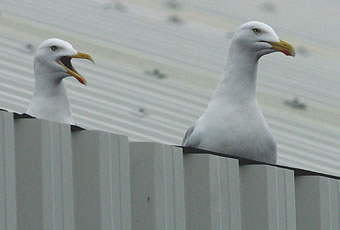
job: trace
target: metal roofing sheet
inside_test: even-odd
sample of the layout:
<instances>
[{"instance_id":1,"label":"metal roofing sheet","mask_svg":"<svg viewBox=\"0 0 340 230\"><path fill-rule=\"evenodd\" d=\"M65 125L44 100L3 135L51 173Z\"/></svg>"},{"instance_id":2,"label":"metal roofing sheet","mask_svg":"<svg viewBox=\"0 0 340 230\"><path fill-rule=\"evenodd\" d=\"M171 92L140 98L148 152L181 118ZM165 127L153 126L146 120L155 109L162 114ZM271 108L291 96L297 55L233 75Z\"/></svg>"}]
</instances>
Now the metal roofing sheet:
<instances>
[{"instance_id":1,"label":"metal roofing sheet","mask_svg":"<svg viewBox=\"0 0 340 230\"><path fill-rule=\"evenodd\" d=\"M315 2L301 1L292 8L278 2L274 2L274 12L263 12L261 2L257 1L248 1L241 9L238 1L218 1L214 4L204 0L195 1L189 0L181 2L182 6L179 10L168 9L161 1L145 0L141 1L131 0L124 1L127 10L123 12L107 7L107 1L82 0L65 1L21 0L17 1L4 0L0 2L0 106L11 110L24 112L32 94L33 83L32 54L27 44L37 45L43 40L50 37L57 37L70 41L76 49L90 52L96 60L96 65L74 60L77 69L85 75L89 83L88 87L82 87L72 80L66 79L76 123L87 128L102 129L127 135L133 140L150 140L179 145L187 127L193 123L203 111L221 75L225 61L228 42L227 32L232 32L243 22L251 18L270 23L282 38L296 45L298 54L295 59L276 54L264 57L260 63L258 78L258 98L279 145L279 163L340 175L340 74L340 47L336 46L335 36L340 32L326 29L339 27L333 19L338 17L333 8L335 3L331 1ZM287 107L283 101L298 97L308 106L306 110L298 110ZM178 25L168 22L168 16L176 14L184 20L184 25ZM163 80L144 72L157 69L168 76ZM303 19L296 21L296 11L301 8L300 17L310 19L315 27L308 27Z\"/></svg>"}]
</instances>

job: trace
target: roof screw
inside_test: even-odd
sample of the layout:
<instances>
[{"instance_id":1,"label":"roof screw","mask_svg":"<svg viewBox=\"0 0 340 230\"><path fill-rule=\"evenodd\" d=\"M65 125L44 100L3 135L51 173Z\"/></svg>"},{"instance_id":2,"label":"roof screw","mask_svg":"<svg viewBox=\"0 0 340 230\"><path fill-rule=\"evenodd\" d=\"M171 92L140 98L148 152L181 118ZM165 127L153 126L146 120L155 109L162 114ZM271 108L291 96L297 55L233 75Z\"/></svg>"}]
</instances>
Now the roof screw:
<instances>
[{"instance_id":1,"label":"roof screw","mask_svg":"<svg viewBox=\"0 0 340 230\"><path fill-rule=\"evenodd\" d=\"M178 1L174 0L168 0L166 3L167 7L172 8L170 9L175 9L175 10L180 8L180 5Z\"/></svg>"},{"instance_id":2,"label":"roof screw","mask_svg":"<svg viewBox=\"0 0 340 230\"><path fill-rule=\"evenodd\" d=\"M259 5L259 9L260 7L263 11L270 12L274 12L276 11L276 7L275 3L271 2L267 1L269 2L263 2L263 3Z\"/></svg>"},{"instance_id":3,"label":"roof screw","mask_svg":"<svg viewBox=\"0 0 340 230\"><path fill-rule=\"evenodd\" d=\"M139 107L139 108L132 110L130 113L135 116L141 118L145 117L147 114L146 110L142 107Z\"/></svg>"},{"instance_id":4,"label":"roof screw","mask_svg":"<svg viewBox=\"0 0 340 230\"><path fill-rule=\"evenodd\" d=\"M120 0L110 0L112 1L108 1L103 4L103 8L106 9L113 9L123 12L125 12L127 8L126 6L122 4Z\"/></svg>"},{"instance_id":5,"label":"roof screw","mask_svg":"<svg viewBox=\"0 0 340 230\"><path fill-rule=\"evenodd\" d=\"M180 25L184 24L184 20L177 15L175 13L174 15L170 15L168 19L168 20L174 24Z\"/></svg>"},{"instance_id":6,"label":"roof screw","mask_svg":"<svg viewBox=\"0 0 340 230\"><path fill-rule=\"evenodd\" d=\"M157 68L151 71L145 71L145 73L158 79L162 79L167 78L167 74L163 73L158 69Z\"/></svg>"},{"instance_id":7,"label":"roof screw","mask_svg":"<svg viewBox=\"0 0 340 230\"><path fill-rule=\"evenodd\" d=\"M18 50L25 53L30 54L34 53L35 49L33 45L31 43L27 43L22 46L24 47L19 47Z\"/></svg>"},{"instance_id":8,"label":"roof screw","mask_svg":"<svg viewBox=\"0 0 340 230\"><path fill-rule=\"evenodd\" d=\"M295 99L290 100L286 100L285 99L284 104L294 109L296 109L303 110L307 108L307 105L305 103L301 102L299 98L297 97L293 98Z\"/></svg>"}]
</instances>

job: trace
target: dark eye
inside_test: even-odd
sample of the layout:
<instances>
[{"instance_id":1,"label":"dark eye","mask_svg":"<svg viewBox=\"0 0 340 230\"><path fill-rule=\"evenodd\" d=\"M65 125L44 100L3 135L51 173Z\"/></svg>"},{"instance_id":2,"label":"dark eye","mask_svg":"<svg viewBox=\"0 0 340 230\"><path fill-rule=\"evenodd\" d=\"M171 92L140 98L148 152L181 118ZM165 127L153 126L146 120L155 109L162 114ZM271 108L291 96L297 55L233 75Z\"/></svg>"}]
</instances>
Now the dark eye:
<instances>
[{"instance_id":1,"label":"dark eye","mask_svg":"<svg viewBox=\"0 0 340 230\"><path fill-rule=\"evenodd\" d=\"M252 31L256 34L260 34L261 32L261 30L257 28L253 28Z\"/></svg>"},{"instance_id":2,"label":"dark eye","mask_svg":"<svg viewBox=\"0 0 340 230\"><path fill-rule=\"evenodd\" d=\"M53 51L55 51L59 48L58 47L54 45L49 48Z\"/></svg>"}]
</instances>

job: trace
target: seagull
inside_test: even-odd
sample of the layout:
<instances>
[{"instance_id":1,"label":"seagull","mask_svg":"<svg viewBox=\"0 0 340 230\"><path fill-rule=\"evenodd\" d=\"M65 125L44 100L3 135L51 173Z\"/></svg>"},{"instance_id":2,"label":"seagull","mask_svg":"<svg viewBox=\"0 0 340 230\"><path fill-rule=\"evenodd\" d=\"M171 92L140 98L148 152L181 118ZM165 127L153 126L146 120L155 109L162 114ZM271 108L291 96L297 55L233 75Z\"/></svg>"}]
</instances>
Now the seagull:
<instances>
[{"instance_id":1,"label":"seagull","mask_svg":"<svg viewBox=\"0 0 340 230\"><path fill-rule=\"evenodd\" d=\"M294 48L288 43L279 39L276 33L270 26L260 22L252 21L244 24L239 27L238 31L234 34L229 47L226 63L222 79L219 83L205 111L192 127L188 129L184 137L182 145L184 146L191 147L263 162L275 164L277 159L277 153L276 142L266 121L265 120L256 98L256 83L258 63L259 59L263 56L275 52L281 52L288 56L295 56Z\"/></svg>"},{"instance_id":2,"label":"seagull","mask_svg":"<svg viewBox=\"0 0 340 230\"><path fill-rule=\"evenodd\" d=\"M34 74L35 78L34 93L26 113L34 117L72 125L74 124L70 103L64 86L63 79L69 76L72 76L78 80L82 85L87 85L85 78L75 70L71 63L72 58L88 59L94 63L92 57L88 54L79 52L73 48L71 44L63 40L55 38L51 38L46 40L40 44L35 53L34 58Z\"/></svg>"}]
</instances>

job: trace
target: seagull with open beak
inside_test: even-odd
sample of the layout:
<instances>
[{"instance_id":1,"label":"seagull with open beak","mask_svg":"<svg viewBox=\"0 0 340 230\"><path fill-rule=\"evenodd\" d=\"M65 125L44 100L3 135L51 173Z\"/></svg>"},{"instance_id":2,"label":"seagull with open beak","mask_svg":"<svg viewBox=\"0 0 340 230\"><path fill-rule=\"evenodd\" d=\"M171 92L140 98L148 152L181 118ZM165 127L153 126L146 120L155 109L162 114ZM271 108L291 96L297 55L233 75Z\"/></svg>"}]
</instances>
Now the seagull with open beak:
<instances>
[{"instance_id":1,"label":"seagull with open beak","mask_svg":"<svg viewBox=\"0 0 340 230\"><path fill-rule=\"evenodd\" d=\"M71 44L61 39L54 38L43 41L37 49L34 56L34 72L35 80L34 91L32 99L26 113L30 115L41 119L45 119L67 124L74 124L70 103L67 94L63 81L64 78L72 76L78 80L82 85L87 85L85 78L79 73L75 69L72 65L71 60L73 58L87 59L93 62L93 60L89 54L79 52L73 48Z\"/></svg>"}]
</instances>

